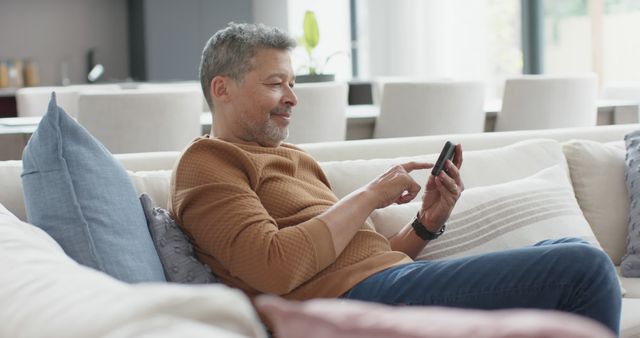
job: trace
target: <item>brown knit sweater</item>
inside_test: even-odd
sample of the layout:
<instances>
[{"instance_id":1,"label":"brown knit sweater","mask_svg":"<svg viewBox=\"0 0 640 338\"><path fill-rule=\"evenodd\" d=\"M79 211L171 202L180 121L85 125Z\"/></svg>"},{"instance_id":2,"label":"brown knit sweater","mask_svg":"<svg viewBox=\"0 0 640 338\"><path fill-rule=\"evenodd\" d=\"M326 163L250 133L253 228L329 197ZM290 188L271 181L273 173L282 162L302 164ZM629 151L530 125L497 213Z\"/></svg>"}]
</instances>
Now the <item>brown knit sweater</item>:
<instances>
[{"instance_id":1,"label":"brown knit sweater","mask_svg":"<svg viewBox=\"0 0 640 338\"><path fill-rule=\"evenodd\" d=\"M342 253L336 258L330 233L326 225L316 217L337 201L324 174L316 161L295 146L286 144L275 148L231 143L213 138L203 137L194 141L182 155L173 171L170 199L171 212L183 229L194 241L196 254L200 260L209 265L217 276L228 285L239 288L252 297L261 293L277 294L289 299L303 300L312 298L340 296L356 284L374 273L395 265L412 261L405 254L391 250L388 241L381 235L363 225Z\"/></svg>"}]
</instances>

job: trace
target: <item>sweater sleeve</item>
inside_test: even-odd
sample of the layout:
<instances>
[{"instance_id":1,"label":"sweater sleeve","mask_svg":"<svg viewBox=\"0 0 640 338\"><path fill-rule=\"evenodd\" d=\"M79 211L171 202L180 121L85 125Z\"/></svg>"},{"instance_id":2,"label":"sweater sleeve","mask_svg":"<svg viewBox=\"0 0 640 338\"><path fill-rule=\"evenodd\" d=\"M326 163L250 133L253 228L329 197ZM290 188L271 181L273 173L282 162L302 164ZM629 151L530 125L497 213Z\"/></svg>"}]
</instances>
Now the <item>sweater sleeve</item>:
<instances>
[{"instance_id":1,"label":"sweater sleeve","mask_svg":"<svg viewBox=\"0 0 640 338\"><path fill-rule=\"evenodd\" d=\"M255 166L245 154L232 146L223 146L211 141L195 142L182 157L176 167L172 184L172 210L179 224L190 234L198 248L214 258L234 277L261 292L281 295L289 293L332 263L336 259L331 235L326 225L317 218L312 218L297 225L280 229L263 205L253 189L257 175Z\"/></svg>"}]
</instances>

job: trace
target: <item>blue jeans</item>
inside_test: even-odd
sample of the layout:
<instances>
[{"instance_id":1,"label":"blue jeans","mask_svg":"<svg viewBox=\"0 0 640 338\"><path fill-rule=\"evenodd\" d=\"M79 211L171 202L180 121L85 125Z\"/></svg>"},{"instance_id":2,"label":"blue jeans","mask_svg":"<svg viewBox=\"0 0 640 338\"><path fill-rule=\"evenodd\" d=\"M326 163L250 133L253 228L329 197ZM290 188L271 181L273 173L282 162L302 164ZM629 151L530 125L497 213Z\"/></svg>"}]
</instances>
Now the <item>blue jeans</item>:
<instances>
[{"instance_id":1,"label":"blue jeans","mask_svg":"<svg viewBox=\"0 0 640 338\"><path fill-rule=\"evenodd\" d=\"M376 302L385 304L422 305L433 305L480 309L528 308L562 310L589 317L600 322L618 334L621 308L621 293L614 266L607 254L584 241L573 237L543 241L529 247L441 261L419 261L390 268L372 275L352 288L342 298Z\"/></svg>"}]
</instances>

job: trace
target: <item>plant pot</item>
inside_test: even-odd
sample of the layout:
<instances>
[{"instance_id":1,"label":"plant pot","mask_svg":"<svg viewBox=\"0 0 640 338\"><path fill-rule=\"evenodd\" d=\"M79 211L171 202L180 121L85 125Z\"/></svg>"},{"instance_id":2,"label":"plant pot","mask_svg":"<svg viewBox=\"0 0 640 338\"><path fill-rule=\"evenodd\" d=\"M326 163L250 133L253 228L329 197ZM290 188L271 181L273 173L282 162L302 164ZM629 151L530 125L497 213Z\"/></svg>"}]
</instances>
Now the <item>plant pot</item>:
<instances>
[{"instance_id":1,"label":"plant pot","mask_svg":"<svg viewBox=\"0 0 640 338\"><path fill-rule=\"evenodd\" d=\"M303 75L297 75L296 78L295 82L298 83L321 82L330 82L335 80L335 75L333 74L307 74Z\"/></svg>"}]
</instances>

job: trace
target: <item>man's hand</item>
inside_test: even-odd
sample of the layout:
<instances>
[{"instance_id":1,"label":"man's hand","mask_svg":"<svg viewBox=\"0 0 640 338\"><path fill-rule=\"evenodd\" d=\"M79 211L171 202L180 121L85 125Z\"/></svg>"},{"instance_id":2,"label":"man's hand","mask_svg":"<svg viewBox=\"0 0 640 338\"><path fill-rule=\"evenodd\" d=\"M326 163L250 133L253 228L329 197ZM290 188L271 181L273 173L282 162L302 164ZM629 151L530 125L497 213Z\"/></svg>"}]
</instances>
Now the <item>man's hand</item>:
<instances>
[{"instance_id":1,"label":"man's hand","mask_svg":"<svg viewBox=\"0 0 640 338\"><path fill-rule=\"evenodd\" d=\"M373 210L385 207L394 203L400 204L409 202L415 198L422 187L408 174L414 170L431 168L434 164L423 162L408 162L391 168L363 187L354 191L340 200L333 206L317 217L326 224L332 236L336 257L340 255Z\"/></svg>"},{"instance_id":2,"label":"man's hand","mask_svg":"<svg viewBox=\"0 0 640 338\"><path fill-rule=\"evenodd\" d=\"M393 166L384 173L366 185L364 189L374 201L374 205L376 209L383 208L395 203L402 204L409 202L416 197L421 188L409 174L412 170L427 169L432 168L434 164L423 162L410 162Z\"/></svg>"},{"instance_id":3,"label":"man's hand","mask_svg":"<svg viewBox=\"0 0 640 338\"><path fill-rule=\"evenodd\" d=\"M394 166L373 180L365 186L352 192L323 213L317 217L326 224L332 236L335 253L338 257L373 210L386 207L394 203L401 204L407 203L414 199L422 188L410 175L411 171L432 168L434 164L425 162L409 162ZM435 227L439 227L445 222L462 190L458 169L462 162L461 146L457 145L455 161L457 168L449 160L446 169L452 177L445 177L438 180L430 177L420 213L424 221L428 221ZM424 247L425 243L413 233L411 226L405 226L401 231L401 235L391 239L391 245L393 249L403 251L413 258ZM458 190L454 193L445 191L452 186Z\"/></svg>"},{"instance_id":4,"label":"man's hand","mask_svg":"<svg viewBox=\"0 0 640 338\"><path fill-rule=\"evenodd\" d=\"M446 173L444 170L437 176L430 176L427 183L422 205L419 215L421 223L426 226L428 231L437 232L445 223L451 213L464 188L459 171L463 161L461 144L456 144L455 151L454 162L447 160L445 167Z\"/></svg>"}]
</instances>

